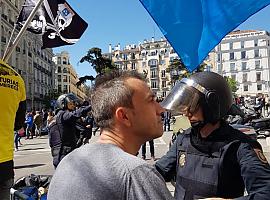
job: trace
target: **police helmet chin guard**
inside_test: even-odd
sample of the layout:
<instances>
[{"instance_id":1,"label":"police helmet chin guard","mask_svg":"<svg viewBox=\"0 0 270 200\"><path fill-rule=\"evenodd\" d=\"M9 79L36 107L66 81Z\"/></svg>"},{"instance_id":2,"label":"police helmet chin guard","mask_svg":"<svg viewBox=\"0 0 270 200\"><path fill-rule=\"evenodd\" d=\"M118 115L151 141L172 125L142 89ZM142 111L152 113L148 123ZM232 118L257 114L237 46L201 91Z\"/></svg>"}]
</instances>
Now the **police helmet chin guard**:
<instances>
[{"instance_id":1,"label":"police helmet chin guard","mask_svg":"<svg viewBox=\"0 0 270 200\"><path fill-rule=\"evenodd\" d=\"M64 110L68 108L68 103L72 102L77 106L79 106L81 102L79 98L75 95L73 93L69 93L67 94L63 94L59 96L56 102L56 107L57 109L61 109Z\"/></svg>"},{"instance_id":2,"label":"police helmet chin guard","mask_svg":"<svg viewBox=\"0 0 270 200\"><path fill-rule=\"evenodd\" d=\"M231 107L232 103L232 94L229 86L226 80L220 75L213 72L198 72L190 76L190 78L184 78L177 83L166 98L161 103L162 107L168 110L172 110L180 114L184 114L188 111L192 113L195 111L198 105L202 108L204 120L205 123L215 123L224 117L228 112Z\"/></svg>"}]
</instances>

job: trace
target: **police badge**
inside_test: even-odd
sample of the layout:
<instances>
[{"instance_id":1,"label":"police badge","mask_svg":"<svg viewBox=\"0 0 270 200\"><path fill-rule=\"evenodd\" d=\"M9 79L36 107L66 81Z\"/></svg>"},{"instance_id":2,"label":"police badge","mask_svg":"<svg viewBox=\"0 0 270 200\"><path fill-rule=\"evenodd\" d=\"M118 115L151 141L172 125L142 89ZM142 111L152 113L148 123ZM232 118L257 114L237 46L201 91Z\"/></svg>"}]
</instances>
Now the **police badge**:
<instances>
[{"instance_id":1,"label":"police badge","mask_svg":"<svg viewBox=\"0 0 270 200\"><path fill-rule=\"evenodd\" d=\"M179 157L179 166L182 167L185 165L186 159L186 155L183 153L181 153Z\"/></svg>"}]
</instances>

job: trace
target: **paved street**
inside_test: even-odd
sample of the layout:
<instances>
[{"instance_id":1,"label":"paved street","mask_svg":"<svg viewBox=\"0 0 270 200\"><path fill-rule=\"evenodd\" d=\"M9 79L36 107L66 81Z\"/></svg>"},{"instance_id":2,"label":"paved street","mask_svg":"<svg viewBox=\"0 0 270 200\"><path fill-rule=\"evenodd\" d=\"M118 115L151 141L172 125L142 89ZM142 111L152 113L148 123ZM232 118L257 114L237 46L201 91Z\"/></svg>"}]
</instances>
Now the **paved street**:
<instances>
[{"instance_id":1,"label":"paved street","mask_svg":"<svg viewBox=\"0 0 270 200\"><path fill-rule=\"evenodd\" d=\"M26 140L22 137L21 141L23 145L19 147L19 151L15 152L15 180L20 177L25 176L31 174L50 175L54 173L54 169L52 165L52 160L50 152L50 148L48 144L48 136L43 136L40 138L35 138L31 140ZM155 151L156 159L160 158L161 156L165 154L169 147L169 140L170 142L172 132L165 132L162 137L155 140ZM270 143L268 140L268 146L266 139L259 139L259 141L262 145L264 149L266 157L270 162ZM150 159L149 145L147 142L147 152L146 156L149 163L153 164L155 162ZM174 188L171 184L167 184L169 190L173 192ZM92 143L97 140L98 136L96 136L91 139ZM141 157L141 151L139 155Z\"/></svg>"}]
</instances>

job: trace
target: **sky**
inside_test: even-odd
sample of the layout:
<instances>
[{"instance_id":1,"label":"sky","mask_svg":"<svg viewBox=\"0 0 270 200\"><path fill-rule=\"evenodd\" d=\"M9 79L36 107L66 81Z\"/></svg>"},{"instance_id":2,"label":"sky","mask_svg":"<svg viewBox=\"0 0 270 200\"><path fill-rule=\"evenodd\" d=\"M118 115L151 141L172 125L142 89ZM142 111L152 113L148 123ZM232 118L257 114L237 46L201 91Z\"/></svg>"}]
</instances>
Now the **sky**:
<instances>
[{"instance_id":1,"label":"sky","mask_svg":"<svg viewBox=\"0 0 270 200\"><path fill-rule=\"evenodd\" d=\"M153 36L157 41L163 36L158 27L144 8L139 0L67 0L71 7L89 24L87 29L79 41L75 44L57 48L53 48L54 53L60 53L61 51L65 51L69 52L71 65L72 64L79 76L91 75L95 75L95 73L91 66L86 62L84 63L79 63L79 60L86 54L88 50L94 47L97 47L101 49L103 53L108 52L109 43L113 47L119 43L120 43L121 49L125 46L131 44L138 44L145 39L150 40ZM267 7L258 12L235 29L246 30L265 30L270 31L270 6Z\"/></svg>"}]
</instances>

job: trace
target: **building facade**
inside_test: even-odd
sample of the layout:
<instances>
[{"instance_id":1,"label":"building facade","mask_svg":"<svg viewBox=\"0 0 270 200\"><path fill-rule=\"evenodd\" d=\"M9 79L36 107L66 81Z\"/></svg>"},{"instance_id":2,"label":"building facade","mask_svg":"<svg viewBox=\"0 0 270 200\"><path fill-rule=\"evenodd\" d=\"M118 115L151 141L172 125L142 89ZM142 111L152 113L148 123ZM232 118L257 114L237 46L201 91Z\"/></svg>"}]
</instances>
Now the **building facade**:
<instances>
[{"instance_id":1,"label":"building facade","mask_svg":"<svg viewBox=\"0 0 270 200\"><path fill-rule=\"evenodd\" d=\"M150 87L156 94L159 97L164 97L168 94L171 89L171 83L170 72L167 72L166 69L169 65L172 60L179 57L174 51L168 41L162 38L156 42L153 37L150 41L146 40L141 44L137 45L127 45L122 51L119 44L112 48L111 44L109 47L109 53L104 54L105 57L111 58L114 63L119 69L126 70L135 70L146 75L147 80Z\"/></svg>"},{"instance_id":2,"label":"building facade","mask_svg":"<svg viewBox=\"0 0 270 200\"><path fill-rule=\"evenodd\" d=\"M238 90L236 93L237 95L242 96L248 95L251 96L255 96L259 94L269 94L270 88L270 69L269 62L270 60L269 51L270 34L266 31L246 30L244 31L234 31L227 35L215 49L215 58L214 71L220 74L231 78L237 81L238 85Z\"/></svg>"},{"instance_id":3,"label":"building facade","mask_svg":"<svg viewBox=\"0 0 270 200\"><path fill-rule=\"evenodd\" d=\"M79 78L76 72L73 67L70 63L70 57L68 52L64 51L60 53L56 53L54 57L53 58L54 63L56 64L55 75L55 88L58 92L63 94L68 93L73 93L83 100L87 99L86 93L87 87L85 84L80 85L82 86L77 87L76 84L79 80Z\"/></svg>"},{"instance_id":4,"label":"building facade","mask_svg":"<svg viewBox=\"0 0 270 200\"><path fill-rule=\"evenodd\" d=\"M26 87L27 103L27 110L41 110L44 106L44 97L53 89L54 85L54 76L55 66L52 61L53 53L52 49L45 49L41 50L42 43L40 35L36 35L29 32L25 32L22 38L7 63L14 68L17 72L21 74L25 82ZM0 47L0 57L2 58L18 16L22 5L24 1L22 0L0 0L0 36L1 40ZM17 28L15 31L15 35L19 34Z\"/></svg>"}]
</instances>

